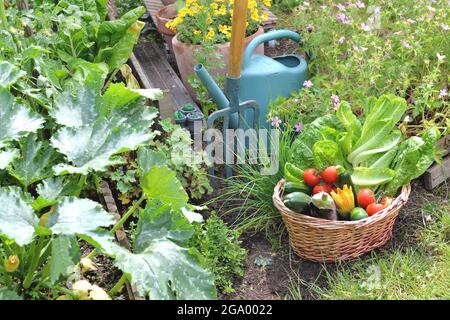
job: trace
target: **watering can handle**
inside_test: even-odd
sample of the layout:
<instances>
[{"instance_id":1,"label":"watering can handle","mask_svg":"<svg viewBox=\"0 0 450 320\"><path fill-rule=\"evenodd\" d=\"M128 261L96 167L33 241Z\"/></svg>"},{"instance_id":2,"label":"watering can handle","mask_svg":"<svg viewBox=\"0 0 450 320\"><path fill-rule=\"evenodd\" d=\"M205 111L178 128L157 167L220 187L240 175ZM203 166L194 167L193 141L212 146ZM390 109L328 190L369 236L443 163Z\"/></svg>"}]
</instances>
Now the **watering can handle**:
<instances>
[{"instance_id":1,"label":"watering can handle","mask_svg":"<svg viewBox=\"0 0 450 320\"><path fill-rule=\"evenodd\" d=\"M258 36L253 39L249 44L245 50L243 60L243 68L248 65L255 50L261 44L269 41L278 39L283 38L287 38L299 42L301 41L300 35L298 33L288 30L277 30L275 31L271 31Z\"/></svg>"}]
</instances>

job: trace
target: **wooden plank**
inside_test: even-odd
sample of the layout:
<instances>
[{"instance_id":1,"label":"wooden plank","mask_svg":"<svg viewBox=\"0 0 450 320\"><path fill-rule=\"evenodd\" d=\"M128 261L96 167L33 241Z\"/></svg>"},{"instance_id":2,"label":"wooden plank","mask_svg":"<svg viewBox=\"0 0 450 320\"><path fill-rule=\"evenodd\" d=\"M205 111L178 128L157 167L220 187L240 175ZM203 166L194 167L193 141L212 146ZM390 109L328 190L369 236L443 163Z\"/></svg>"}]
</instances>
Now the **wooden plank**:
<instances>
[{"instance_id":1,"label":"wooden plank","mask_svg":"<svg viewBox=\"0 0 450 320\"><path fill-rule=\"evenodd\" d=\"M189 103L195 106L198 111L198 107L190 96L181 80L169 64L160 48L152 42L144 42L135 46L134 53L135 60L133 64L134 66L139 65L137 69L141 70L139 73L145 74L148 84L152 88L159 88L164 91L164 98L159 101L160 114L162 118L173 118L173 112L177 111L184 105Z\"/></svg>"},{"instance_id":2,"label":"wooden plank","mask_svg":"<svg viewBox=\"0 0 450 320\"><path fill-rule=\"evenodd\" d=\"M431 190L435 188L447 180L450 176L450 155L447 155L442 164L440 165L436 163L427 170L423 176L424 185L427 190Z\"/></svg>"}]
</instances>

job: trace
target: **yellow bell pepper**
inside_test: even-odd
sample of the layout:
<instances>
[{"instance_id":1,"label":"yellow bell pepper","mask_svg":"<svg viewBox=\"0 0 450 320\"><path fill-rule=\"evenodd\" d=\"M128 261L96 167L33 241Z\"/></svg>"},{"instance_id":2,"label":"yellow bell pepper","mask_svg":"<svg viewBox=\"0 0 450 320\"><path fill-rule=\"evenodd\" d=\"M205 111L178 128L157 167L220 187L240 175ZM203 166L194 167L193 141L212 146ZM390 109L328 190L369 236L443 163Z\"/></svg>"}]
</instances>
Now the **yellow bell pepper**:
<instances>
[{"instance_id":1,"label":"yellow bell pepper","mask_svg":"<svg viewBox=\"0 0 450 320\"><path fill-rule=\"evenodd\" d=\"M342 189L338 188L337 188L336 192L332 191L331 191L330 195L331 195L336 205L337 209L338 212L344 217L348 217L355 206L355 201L351 186L349 187L345 184Z\"/></svg>"}]
</instances>

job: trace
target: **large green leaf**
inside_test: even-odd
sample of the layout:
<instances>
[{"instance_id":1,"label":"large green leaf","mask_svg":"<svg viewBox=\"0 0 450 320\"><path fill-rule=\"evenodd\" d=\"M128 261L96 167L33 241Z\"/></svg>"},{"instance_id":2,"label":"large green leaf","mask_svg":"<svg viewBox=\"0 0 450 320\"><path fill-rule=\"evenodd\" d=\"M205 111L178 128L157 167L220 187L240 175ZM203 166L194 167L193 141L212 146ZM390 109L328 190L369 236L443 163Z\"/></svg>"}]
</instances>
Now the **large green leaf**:
<instances>
[{"instance_id":1,"label":"large green leaf","mask_svg":"<svg viewBox=\"0 0 450 320\"><path fill-rule=\"evenodd\" d=\"M147 204L146 208L141 213L136 232L139 236L135 238L134 245L134 251L139 252L150 246L151 242L155 240L165 238L176 241L181 242L188 240L192 236L194 231L193 227L186 218L180 211L173 211L170 205L162 205L157 199Z\"/></svg>"},{"instance_id":2,"label":"large green leaf","mask_svg":"<svg viewBox=\"0 0 450 320\"><path fill-rule=\"evenodd\" d=\"M52 257L50 265L50 279L53 284L62 276L67 276L73 273L75 267L80 260L80 252L78 243L76 237L72 236L57 236L52 239L51 244L51 253Z\"/></svg>"},{"instance_id":3,"label":"large green leaf","mask_svg":"<svg viewBox=\"0 0 450 320\"><path fill-rule=\"evenodd\" d=\"M26 74L26 72L21 70L17 67L13 65L6 61L2 61L1 63L0 61L0 86L2 86L6 87L13 84L19 79Z\"/></svg>"},{"instance_id":4,"label":"large green leaf","mask_svg":"<svg viewBox=\"0 0 450 320\"><path fill-rule=\"evenodd\" d=\"M144 147L139 149L137 153L138 155L137 159L139 166L140 175L143 176L154 166L161 166L167 164L167 160L165 155L163 151L159 150L154 150L148 147Z\"/></svg>"},{"instance_id":5,"label":"large green leaf","mask_svg":"<svg viewBox=\"0 0 450 320\"><path fill-rule=\"evenodd\" d=\"M54 171L57 175L71 173L87 174L91 171L106 171L109 166L117 164L123 163L123 159L112 156L126 151L135 149L139 146L148 143L156 136L156 132L153 132L147 128L151 125L151 122L136 121L134 127L125 122L117 124L114 120L100 119L93 124L85 125L75 128L64 127L57 132L51 139L52 144L60 153L64 154L73 165L65 164L60 164L54 167Z\"/></svg>"},{"instance_id":6,"label":"large green leaf","mask_svg":"<svg viewBox=\"0 0 450 320\"><path fill-rule=\"evenodd\" d=\"M187 205L189 198L180 181L177 179L175 171L171 171L167 166L153 166L144 176L141 181L141 187L148 198L161 200L164 204L170 204L174 210L179 210Z\"/></svg>"},{"instance_id":7,"label":"large green leaf","mask_svg":"<svg viewBox=\"0 0 450 320\"><path fill-rule=\"evenodd\" d=\"M4 151L0 151L0 170L2 170L6 168L15 158L19 156L19 151L16 149L11 149Z\"/></svg>"},{"instance_id":8,"label":"large green leaf","mask_svg":"<svg viewBox=\"0 0 450 320\"><path fill-rule=\"evenodd\" d=\"M115 223L113 216L104 210L101 205L94 201L87 199L81 199L73 197L63 197L57 204L54 212L49 216L46 227L50 229L55 234L71 236L77 234L89 234L96 231L100 227L107 227Z\"/></svg>"},{"instance_id":9,"label":"large green leaf","mask_svg":"<svg viewBox=\"0 0 450 320\"><path fill-rule=\"evenodd\" d=\"M16 103L13 95L6 89L0 86L0 148L4 147L6 143L13 140L17 140L30 132L34 132L43 126L44 119L38 115L30 111L25 105L21 105Z\"/></svg>"},{"instance_id":10,"label":"large green leaf","mask_svg":"<svg viewBox=\"0 0 450 320\"><path fill-rule=\"evenodd\" d=\"M167 239L159 239L151 242L151 245L141 252L135 253L131 253L123 249L116 252L115 257L115 264L123 271L131 275L132 281L142 296L148 296L152 299L162 300L173 299L215 299L216 293L212 274L201 266L196 252L182 247Z\"/></svg>"},{"instance_id":11,"label":"large green leaf","mask_svg":"<svg viewBox=\"0 0 450 320\"><path fill-rule=\"evenodd\" d=\"M57 203L58 199L64 196L68 196L73 195L79 193L79 188L78 181L74 180L75 179L69 180L64 177L60 176L56 176L45 179L39 184L37 185L36 190L38 197L33 201L32 205L35 211L39 211L44 208L51 206Z\"/></svg>"},{"instance_id":12,"label":"large green leaf","mask_svg":"<svg viewBox=\"0 0 450 320\"><path fill-rule=\"evenodd\" d=\"M0 189L0 207L2 208L0 211L0 233L10 239L14 240L20 246L28 244L32 241L35 228L39 221L32 208L28 203L26 196L18 187L5 187Z\"/></svg>"},{"instance_id":13,"label":"large green leaf","mask_svg":"<svg viewBox=\"0 0 450 320\"><path fill-rule=\"evenodd\" d=\"M14 291L8 289L8 288L3 287L1 288L0 289L0 301L3 300L22 300L22 298Z\"/></svg>"},{"instance_id":14,"label":"large green leaf","mask_svg":"<svg viewBox=\"0 0 450 320\"><path fill-rule=\"evenodd\" d=\"M95 122L97 118L101 115L103 105L101 97L98 90L97 81L90 78L77 88L78 89L74 97L70 91L65 91L56 99L54 107L50 113L55 119L58 124L70 127L76 127Z\"/></svg>"},{"instance_id":15,"label":"large green leaf","mask_svg":"<svg viewBox=\"0 0 450 320\"><path fill-rule=\"evenodd\" d=\"M21 157L14 160L8 170L10 174L14 177L25 187L27 187L33 183L46 178L52 175L52 171L53 161L57 158L58 154L56 152L47 141L38 141L36 134L31 134L20 143Z\"/></svg>"}]
</instances>

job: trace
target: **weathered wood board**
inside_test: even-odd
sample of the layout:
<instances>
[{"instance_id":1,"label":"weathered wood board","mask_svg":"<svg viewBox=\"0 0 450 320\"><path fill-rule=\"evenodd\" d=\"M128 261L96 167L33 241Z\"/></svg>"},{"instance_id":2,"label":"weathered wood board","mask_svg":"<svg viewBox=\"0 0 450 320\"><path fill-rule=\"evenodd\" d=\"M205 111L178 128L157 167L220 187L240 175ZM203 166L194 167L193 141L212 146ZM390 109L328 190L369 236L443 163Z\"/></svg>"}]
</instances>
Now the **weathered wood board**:
<instances>
[{"instance_id":1,"label":"weathered wood board","mask_svg":"<svg viewBox=\"0 0 450 320\"><path fill-rule=\"evenodd\" d=\"M424 185L427 190L431 190L435 188L450 178L450 135L438 141L437 146L443 149L443 156L445 157L443 163L439 164L435 163L424 173L423 178Z\"/></svg>"}]
</instances>

